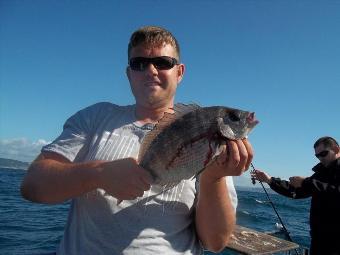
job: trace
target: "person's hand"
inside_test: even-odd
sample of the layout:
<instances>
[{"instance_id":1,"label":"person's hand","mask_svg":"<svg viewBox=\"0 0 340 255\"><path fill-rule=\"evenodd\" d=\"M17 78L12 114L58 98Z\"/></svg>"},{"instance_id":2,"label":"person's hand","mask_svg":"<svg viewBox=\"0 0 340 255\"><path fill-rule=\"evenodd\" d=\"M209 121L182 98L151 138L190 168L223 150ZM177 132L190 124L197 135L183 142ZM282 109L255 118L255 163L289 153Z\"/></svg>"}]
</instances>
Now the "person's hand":
<instances>
[{"instance_id":1,"label":"person's hand","mask_svg":"<svg viewBox=\"0 0 340 255\"><path fill-rule=\"evenodd\" d=\"M259 181L264 182L268 184L272 183L271 182L271 176L269 175L265 172L257 169L257 170L252 171L251 173L251 177L254 178Z\"/></svg>"},{"instance_id":2,"label":"person's hand","mask_svg":"<svg viewBox=\"0 0 340 255\"><path fill-rule=\"evenodd\" d=\"M302 182L304 181L305 177L298 176L294 176L289 178L290 183L294 188L298 188L302 186Z\"/></svg>"},{"instance_id":3,"label":"person's hand","mask_svg":"<svg viewBox=\"0 0 340 255\"><path fill-rule=\"evenodd\" d=\"M209 179L211 181L217 181L222 178L226 176L238 176L248 169L252 160L253 156L253 151L251 145L247 139L243 139L234 141L232 140L228 140L225 145L221 145L220 149L221 153L216 157L212 163L208 165L206 169L201 173L201 178Z\"/></svg>"},{"instance_id":4,"label":"person's hand","mask_svg":"<svg viewBox=\"0 0 340 255\"><path fill-rule=\"evenodd\" d=\"M135 159L131 158L126 158L108 162L103 162L101 166L100 177L100 187L104 189L107 193L116 198L120 201L123 200L132 200L143 196L144 192L150 189L153 179L149 172L147 172L144 168L140 167Z\"/></svg>"}]
</instances>

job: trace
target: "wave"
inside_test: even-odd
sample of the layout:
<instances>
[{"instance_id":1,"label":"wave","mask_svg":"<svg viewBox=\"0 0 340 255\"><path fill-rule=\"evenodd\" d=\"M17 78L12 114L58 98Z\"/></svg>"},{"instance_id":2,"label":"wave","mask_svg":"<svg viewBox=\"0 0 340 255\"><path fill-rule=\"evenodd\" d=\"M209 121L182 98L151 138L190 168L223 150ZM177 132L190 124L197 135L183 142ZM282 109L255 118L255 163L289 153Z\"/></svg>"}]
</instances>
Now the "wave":
<instances>
[{"instance_id":1,"label":"wave","mask_svg":"<svg viewBox=\"0 0 340 255\"><path fill-rule=\"evenodd\" d=\"M255 200L256 202L261 204L268 203L270 202L268 201L264 201L256 199Z\"/></svg>"}]
</instances>

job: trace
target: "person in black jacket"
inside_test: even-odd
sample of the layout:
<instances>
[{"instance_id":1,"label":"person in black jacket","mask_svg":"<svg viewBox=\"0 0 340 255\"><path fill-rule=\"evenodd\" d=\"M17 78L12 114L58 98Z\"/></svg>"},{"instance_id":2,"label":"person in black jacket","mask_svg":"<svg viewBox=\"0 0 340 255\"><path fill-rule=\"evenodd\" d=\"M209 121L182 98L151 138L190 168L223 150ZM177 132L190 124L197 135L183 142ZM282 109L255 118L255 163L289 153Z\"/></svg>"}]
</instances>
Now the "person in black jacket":
<instances>
[{"instance_id":1,"label":"person in black jacket","mask_svg":"<svg viewBox=\"0 0 340 255\"><path fill-rule=\"evenodd\" d=\"M256 170L252 172L252 177L259 181L268 183L271 189L282 195L296 199L303 198L312 197L311 201L310 216L310 229L311 239L310 254L315 255L340 255L340 150L338 142L333 137L321 137L314 143L315 156L321 161L317 165L313 167L314 174L306 178L299 176L290 177L288 181L278 178L272 177L265 172L260 170Z\"/></svg>"}]
</instances>

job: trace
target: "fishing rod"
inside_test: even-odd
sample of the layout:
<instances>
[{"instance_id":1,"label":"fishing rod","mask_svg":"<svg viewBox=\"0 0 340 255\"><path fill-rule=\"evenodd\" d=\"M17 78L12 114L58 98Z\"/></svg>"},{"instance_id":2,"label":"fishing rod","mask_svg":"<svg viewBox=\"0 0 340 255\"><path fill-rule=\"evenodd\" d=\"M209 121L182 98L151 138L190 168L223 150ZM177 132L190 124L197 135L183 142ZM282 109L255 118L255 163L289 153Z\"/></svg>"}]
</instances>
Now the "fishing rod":
<instances>
[{"instance_id":1,"label":"fishing rod","mask_svg":"<svg viewBox=\"0 0 340 255\"><path fill-rule=\"evenodd\" d=\"M278 212L275 207L273 202L271 200L262 182L258 180L262 187L265 193L268 200L277 216L282 226L284 231L287 236L289 241L293 242L292 238L290 237L289 233L282 220ZM251 165L251 166L253 170L250 172L255 172L255 168L252 162ZM295 253L298 255L299 255L299 251L298 253L297 249L294 249ZM252 178L252 183L255 184L255 180L256 179Z\"/></svg>"}]
</instances>

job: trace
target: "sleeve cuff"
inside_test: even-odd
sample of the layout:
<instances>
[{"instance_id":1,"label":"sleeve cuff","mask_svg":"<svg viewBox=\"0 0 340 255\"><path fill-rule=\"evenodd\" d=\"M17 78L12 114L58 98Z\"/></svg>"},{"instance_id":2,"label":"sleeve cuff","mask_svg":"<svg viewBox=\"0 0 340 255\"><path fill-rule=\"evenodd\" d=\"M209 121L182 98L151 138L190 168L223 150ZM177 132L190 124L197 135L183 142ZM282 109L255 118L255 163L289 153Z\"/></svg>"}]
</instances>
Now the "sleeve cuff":
<instances>
[{"instance_id":1,"label":"sleeve cuff","mask_svg":"<svg viewBox=\"0 0 340 255\"><path fill-rule=\"evenodd\" d=\"M308 177L304 179L302 183L302 187L305 189L310 189L308 190L312 189L313 185L312 180L312 178Z\"/></svg>"}]
</instances>

